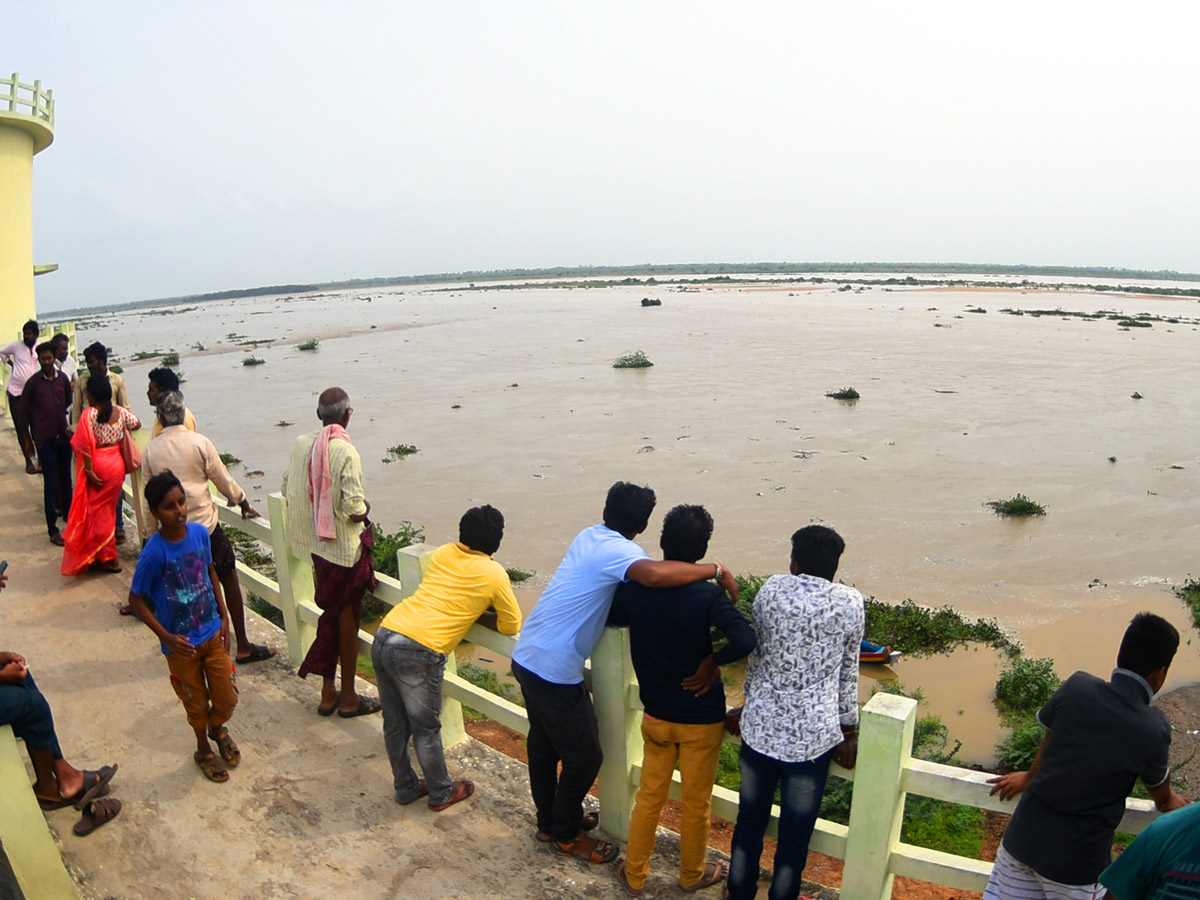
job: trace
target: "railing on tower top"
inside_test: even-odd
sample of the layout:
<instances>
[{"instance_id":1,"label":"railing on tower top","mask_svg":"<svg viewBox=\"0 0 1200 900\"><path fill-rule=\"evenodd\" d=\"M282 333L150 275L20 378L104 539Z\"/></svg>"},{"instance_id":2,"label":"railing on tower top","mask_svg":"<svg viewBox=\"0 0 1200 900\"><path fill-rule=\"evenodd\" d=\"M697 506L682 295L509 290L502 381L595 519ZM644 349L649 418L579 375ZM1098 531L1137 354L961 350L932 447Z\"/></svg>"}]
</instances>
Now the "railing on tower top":
<instances>
[{"instance_id":1,"label":"railing on tower top","mask_svg":"<svg viewBox=\"0 0 1200 900\"><path fill-rule=\"evenodd\" d=\"M21 83L17 73L13 73L10 79L0 81L0 113L4 112L21 115L27 115L42 121L52 129L54 124L54 102L52 90L42 88L40 80L36 80L31 84Z\"/></svg>"}]
</instances>

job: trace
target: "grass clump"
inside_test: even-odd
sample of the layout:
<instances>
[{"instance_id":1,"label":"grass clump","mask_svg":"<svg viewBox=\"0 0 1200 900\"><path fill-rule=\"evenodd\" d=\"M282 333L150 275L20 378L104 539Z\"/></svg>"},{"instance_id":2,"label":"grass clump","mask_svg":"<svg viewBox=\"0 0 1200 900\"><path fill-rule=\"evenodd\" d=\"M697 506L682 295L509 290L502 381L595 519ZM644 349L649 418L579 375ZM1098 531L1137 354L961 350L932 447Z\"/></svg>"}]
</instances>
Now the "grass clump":
<instances>
[{"instance_id":1,"label":"grass clump","mask_svg":"<svg viewBox=\"0 0 1200 900\"><path fill-rule=\"evenodd\" d=\"M1136 391L1130 395L1132 399L1138 400L1143 399L1143 395Z\"/></svg>"},{"instance_id":2,"label":"grass clump","mask_svg":"<svg viewBox=\"0 0 1200 900\"><path fill-rule=\"evenodd\" d=\"M514 567L506 567L506 572L509 577L511 583L519 583L527 580L533 577L537 572Z\"/></svg>"},{"instance_id":3,"label":"grass clump","mask_svg":"<svg viewBox=\"0 0 1200 900\"><path fill-rule=\"evenodd\" d=\"M220 452L219 457L222 463L227 466L234 465L240 463L241 459L228 452Z\"/></svg>"},{"instance_id":4,"label":"grass clump","mask_svg":"<svg viewBox=\"0 0 1200 900\"><path fill-rule=\"evenodd\" d=\"M1174 589L1175 595L1187 605L1191 611L1194 625L1200 629L1200 580L1194 579L1189 575L1184 583Z\"/></svg>"},{"instance_id":5,"label":"grass clump","mask_svg":"<svg viewBox=\"0 0 1200 900\"><path fill-rule=\"evenodd\" d=\"M162 356L160 361L163 366L170 367L174 367L180 365L180 355L176 352L171 352Z\"/></svg>"},{"instance_id":6,"label":"grass clump","mask_svg":"<svg viewBox=\"0 0 1200 900\"><path fill-rule=\"evenodd\" d=\"M998 516L1023 518L1027 517L1042 516L1046 515L1046 507L1032 500L1024 494L1019 493L1007 500L988 501L984 505L992 509Z\"/></svg>"},{"instance_id":7,"label":"grass clump","mask_svg":"<svg viewBox=\"0 0 1200 900\"><path fill-rule=\"evenodd\" d=\"M824 395L829 398L846 401L855 401L860 399L860 394L854 387L845 387L836 391L828 392Z\"/></svg>"},{"instance_id":8,"label":"grass clump","mask_svg":"<svg viewBox=\"0 0 1200 900\"><path fill-rule=\"evenodd\" d=\"M387 448L387 452L390 458L400 459L419 452L420 448L412 444L402 443Z\"/></svg>"},{"instance_id":9,"label":"grass clump","mask_svg":"<svg viewBox=\"0 0 1200 900\"><path fill-rule=\"evenodd\" d=\"M130 361L142 361L160 356L160 351L156 350L154 351L139 351L133 354Z\"/></svg>"},{"instance_id":10,"label":"grass clump","mask_svg":"<svg viewBox=\"0 0 1200 900\"><path fill-rule=\"evenodd\" d=\"M117 364L111 364L107 367L110 372L114 374L123 374L123 367Z\"/></svg>"},{"instance_id":11,"label":"grass clump","mask_svg":"<svg viewBox=\"0 0 1200 900\"><path fill-rule=\"evenodd\" d=\"M967 642L981 643L1006 652L1011 656L1019 654L1021 647L1008 638L993 619L968 620L948 605L936 610L920 606L909 599L900 604L889 604L872 598L865 600L865 621L864 636L870 641L887 645L911 655L921 656L944 652Z\"/></svg>"},{"instance_id":12,"label":"grass clump","mask_svg":"<svg viewBox=\"0 0 1200 900\"><path fill-rule=\"evenodd\" d=\"M1050 658L1019 658L1011 661L1007 669L998 678L995 687L997 703L1003 713L1010 715L1026 713L1033 714L1049 700L1061 682L1054 670L1054 660Z\"/></svg>"},{"instance_id":13,"label":"grass clump","mask_svg":"<svg viewBox=\"0 0 1200 900\"><path fill-rule=\"evenodd\" d=\"M256 366L266 364L264 359L251 356L243 358L242 365L245 366Z\"/></svg>"},{"instance_id":14,"label":"grass clump","mask_svg":"<svg viewBox=\"0 0 1200 900\"><path fill-rule=\"evenodd\" d=\"M373 564L376 572L380 572L395 578L400 577L396 555L397 550L425 541L425 534L423 528L415 525L408 521L403 521L395 532L385 533L378 523L372 523L374 540L373 557Z\"/></svg>"},{"instance_id":15,"label":"grass clump","mask_svg":"<svg viewBox=\"0 0 1200 900\"><path fill-rule=\"evenodd\" d=\"M319 341L314 338L310 338L299 344L297 349L301 351L314 351L318 349L319 345Z\"/></svg>"},{"instance_id":16,"label":"grass clump","mask_svg":"<svg viewBox=\"0 0 1200 900\"><path fill-rule=\"evenodd\" d=\"M620 356L613 361L612 367L617 369L634 368L641 368L652 367L654 364L650 361L642 350L638 350L631 353Z\"/></svg>"}]
</instances>

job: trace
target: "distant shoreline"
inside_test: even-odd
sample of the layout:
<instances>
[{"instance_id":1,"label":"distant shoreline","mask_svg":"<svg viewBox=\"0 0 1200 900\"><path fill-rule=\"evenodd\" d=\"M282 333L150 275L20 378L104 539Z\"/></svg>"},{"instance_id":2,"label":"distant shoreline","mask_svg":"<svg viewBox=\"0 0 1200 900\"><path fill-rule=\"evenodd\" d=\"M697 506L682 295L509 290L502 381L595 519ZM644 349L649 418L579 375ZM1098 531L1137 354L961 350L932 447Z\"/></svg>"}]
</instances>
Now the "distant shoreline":
<instances>
[{"instance_id":1,"label":"distant shoreline","mask_svg":"<svg viewBox=\"0 0 1200 900\"><path fill-rule=\"evenodd\" d=\"M809 275L813 278L794 280L823 284L829 281L933 287L987 287L1017 289L1031 285L1019 282L1001 284L975 282L961 278L913 278L914 275L967 276L1012 276L1048 278L1098 278L1119 280L1200 282L1200 274L1165 270L1140 270L1119 268L952 263L739 263L561 267L457 272L308 283L279 284L86 307L74 307L42 313L49 319L269 295L467 282L472 290L499 286L475 284L525 280L548 281L547 287L578 287L616 284L653 286L683 283L730 283L739 275ZM1131 292L1200 298L1200 290L1129 287ZM833 274L882 274L907 273L909 278L869 280L830 279L822 276ZM1124 292L1125 286L1070 284L1071 288ZM606 278L617 280L604 282L589 280Z\"/></svg>"}]
</instances>

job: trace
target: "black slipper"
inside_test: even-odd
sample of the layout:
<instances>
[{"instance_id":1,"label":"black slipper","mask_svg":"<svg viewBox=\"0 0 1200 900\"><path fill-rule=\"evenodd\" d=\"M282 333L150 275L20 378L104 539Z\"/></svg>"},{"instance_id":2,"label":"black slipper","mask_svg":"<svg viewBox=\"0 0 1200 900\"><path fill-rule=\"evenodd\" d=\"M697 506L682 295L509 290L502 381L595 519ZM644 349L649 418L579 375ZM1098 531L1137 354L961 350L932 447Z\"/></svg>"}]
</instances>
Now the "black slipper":
<instances>
[{"instance_id":1,"label":"black slipper","mask_svg":"<svg viewBox=\"0 0 1200 900\"><path fill-rule=\"evenodd\" d=\"M244 665L272 659L276 652L266 645L251 643L249 646L250 652L248 656L244 657L235 657L235 662L239 665Z\"/></svg>"},{"instance_id":2,"label":"black slipper","mask_svg":"<svg viewBox=\"0 0 1200 900\"><path fill-rule=\"evenodd\" d=\"M316 709L319 716L328 717L332 716L337 709L336 705L329 708L325 708L319 705Z\"/></svg>"},{"instance_id":3,"label":"black slipper","mask_svg":"<svg viewBox=\"0 0 1200 900\"><path fill-rule=\"evenodd\" d=\"M360 696L357 709L351 712L338 711L338 716L342 718L351 718L373 714L381 712L382 707L378 700L364 696Z\"/></svg>"}]
</instances>

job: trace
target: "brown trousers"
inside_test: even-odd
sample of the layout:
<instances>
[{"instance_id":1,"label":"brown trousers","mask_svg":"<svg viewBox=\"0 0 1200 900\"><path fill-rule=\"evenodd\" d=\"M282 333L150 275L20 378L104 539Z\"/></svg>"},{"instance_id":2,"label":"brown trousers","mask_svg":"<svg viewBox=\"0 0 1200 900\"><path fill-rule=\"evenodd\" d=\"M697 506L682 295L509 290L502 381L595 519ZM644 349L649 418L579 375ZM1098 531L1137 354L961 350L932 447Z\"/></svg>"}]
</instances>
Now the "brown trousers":
<instances>
[{"instance_id":1,"label":"brown trousers","mask_svg":"<svg viewBox=\"0 0 1200 900\"><path fill-rule=\"evenodd\" d=\"M196 730L204 728L214 731L230 719L238 701L238 690L233 663L219 633L196 649L195 653L189 658L166 655L172 686L184 706L189 724Z\"/></svg>"}]
</instances>

